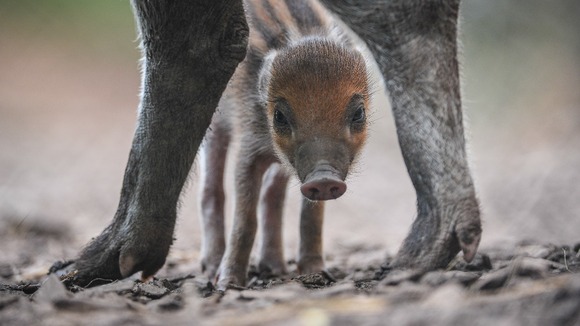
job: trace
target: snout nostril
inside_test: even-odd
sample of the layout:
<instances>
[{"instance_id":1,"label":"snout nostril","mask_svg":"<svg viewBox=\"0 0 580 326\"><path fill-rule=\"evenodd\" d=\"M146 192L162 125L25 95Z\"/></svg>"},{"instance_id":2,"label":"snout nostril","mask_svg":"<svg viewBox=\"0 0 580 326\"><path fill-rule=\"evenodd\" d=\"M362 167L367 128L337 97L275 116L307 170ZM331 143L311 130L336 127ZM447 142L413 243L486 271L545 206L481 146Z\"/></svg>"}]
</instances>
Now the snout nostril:
<instances>
[{"instance_id":1,"label":"snout nostril","mask_svg":"<svg viewBox=\"0 0 580 326\"><path fill-rule=\"evenodd\" d=\"M302 185L301 190L305 197L311 200L321 201L327 200L336 199L340 197L345 193L346 189L346 184L340 180L327 178L318 178L320 179L315 179Z\"/></svg>"},{"instance_id":2,"label":"snout nostril","mask_svg":"<svg viewBox=\"0 0 580 326\"><path fill-rule=\"evenodd\" d=\"M338 185L331 186L329 190L331 198L336 199L340 197L345 193L346 189L346 185L344 184L336 184Z\"/></svg>"},{"instance_id":3,"label":"snout nostril","mask_svg":"<svg viewBox=\"0 0 580 326\"><path fill-rule=\"evenodd\" d=\"M313 185L310 185L310 186L302 188L302 192L304 196L312 200L317 200L318 197L320 197L321 189Z\"/></svg>"}]
</instances>

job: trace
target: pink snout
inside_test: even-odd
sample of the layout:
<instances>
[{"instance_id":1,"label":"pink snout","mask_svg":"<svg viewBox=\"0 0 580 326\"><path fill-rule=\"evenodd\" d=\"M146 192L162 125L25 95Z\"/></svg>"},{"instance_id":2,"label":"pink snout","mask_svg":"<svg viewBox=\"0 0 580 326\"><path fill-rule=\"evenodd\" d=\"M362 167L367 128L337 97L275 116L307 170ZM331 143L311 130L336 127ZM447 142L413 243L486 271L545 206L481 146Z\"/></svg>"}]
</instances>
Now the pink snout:
<instances>
[{"instance_id":1,"label":"pink snout","mask_svg":"<svg viewBox=\"0 0 580 326\"><path fill-rule=\"evenodd\" d=\"M345 193L347 188L346 184L331 173L318 173L306 179L308 180L301 186L301 193L307 198L314 201L319 201L335 199L339 198Z\"/></svg>"}]
</instances>

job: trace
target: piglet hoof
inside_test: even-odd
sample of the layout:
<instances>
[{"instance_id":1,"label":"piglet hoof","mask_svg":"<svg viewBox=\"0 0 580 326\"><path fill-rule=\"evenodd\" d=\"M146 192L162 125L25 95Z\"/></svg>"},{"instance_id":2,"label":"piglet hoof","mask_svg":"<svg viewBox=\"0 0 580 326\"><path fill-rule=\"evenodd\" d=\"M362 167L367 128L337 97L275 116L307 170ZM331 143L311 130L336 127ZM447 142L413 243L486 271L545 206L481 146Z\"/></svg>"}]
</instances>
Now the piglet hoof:
<instances>
[{"instance_id":1,"label":"piglet hoof","mask_svg":"<svg viewBox=\"0 0 580 326\"><path fill-rule=\"evenodd\" d=\"M266 278L279 276L287 274L286 264L284 258L282 249L277 246L273 246L269 248L262 248L258 265L258 273L260 276L260 278Z\"/></svg>"},{"instance_id":2,"label":"piglet hoof","mask_svg":"<svg viewBox=\"0 0 580 326\"><path fill-rule=\"evenodd\" d=\"M234 278L219 278L217 282L216 287L217 291L222 292L224 292L228 290L232 290L241 291L246 289L246 287L241 285L239 285L238 281L233 279Z\"/></svg>"},{"instance_id":3,"label":"piglet hoof","mask_svg":"<svg viewBox=\"0 0 580 326\"><path fill-rule=\"evenodd\" d=\"M325 269L324 261L320 255L314 255L310 256L301 257L298 262L298 270L299 274L310 274L323 272Z\"/></svg>"},{"instance_id":4,"label":"piglet hoof","mask_svg":"<svg viewBox=\"0 0 580 326\"><path fill-rule=\"evenodd\" d=\"M258 271L261 278L275 277L287 274L287 270L284 261L272 260L261 260L258 265Z\"/></svg>"},{"instance_id":5,"label":"piglet hoof","mask_svg":"<svg viewBox=\"0 0 580 326\"><path fill-rule=\"evenodd\" d=\"M393 268L416 269L423 271L427 271L444 268L454 259L458 252L462 251L464 260L470 262L475 256L481 237L481 224L478 204L476 199L473 197L454 204L446 205L446 209L440 209L436 211L422 211L427 214L420 214L415 221L410 232L390 266Z\"/></svg>"},{"instance_id":6,"label":"piglet hoof","mask_svg":"<svg viewBox=\"0 0 580 326\"><path fill-rule=\"evenodd\" d=\"M217 258L213 257L203 257L201 260L201 269L203 274L209 278L207 279L212 279L216 277L219 267L221 261L221 257Z\"/></svg>"},{"instance_id":7,"label":"piglet hoof","mask_svg":"<svg viewBox=\"0 0 580 326\"><path fill-rule=\"evenodd\" d=\"M246 281L245 272L234 272L227 269L221 268L219 273L217 277L216 288L219 291L224 292L229 289L238 290L245 290Z\"/></svg>"}]
</instances>

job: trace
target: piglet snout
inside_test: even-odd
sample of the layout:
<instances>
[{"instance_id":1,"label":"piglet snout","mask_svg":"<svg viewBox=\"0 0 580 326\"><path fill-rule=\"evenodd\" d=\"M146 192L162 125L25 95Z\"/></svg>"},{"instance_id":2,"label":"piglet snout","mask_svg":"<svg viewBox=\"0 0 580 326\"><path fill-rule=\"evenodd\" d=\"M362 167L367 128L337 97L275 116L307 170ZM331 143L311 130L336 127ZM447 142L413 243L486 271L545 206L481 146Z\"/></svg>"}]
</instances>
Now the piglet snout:
<instances>
[{"instance_id":1,"label":"piglet snout","mask_svg":"<svg viewBox=\"0 0 580 326\"><path fill-rule=\"evenodd\" d=\"M307 198L314 201L318 201L336 199L340 197L345 193L347 188L346 184L333 173L328 171L323 171L319 172L315 172L308 176L308 177L301 187L302 194Z\"/></svg>"}]
</instances>

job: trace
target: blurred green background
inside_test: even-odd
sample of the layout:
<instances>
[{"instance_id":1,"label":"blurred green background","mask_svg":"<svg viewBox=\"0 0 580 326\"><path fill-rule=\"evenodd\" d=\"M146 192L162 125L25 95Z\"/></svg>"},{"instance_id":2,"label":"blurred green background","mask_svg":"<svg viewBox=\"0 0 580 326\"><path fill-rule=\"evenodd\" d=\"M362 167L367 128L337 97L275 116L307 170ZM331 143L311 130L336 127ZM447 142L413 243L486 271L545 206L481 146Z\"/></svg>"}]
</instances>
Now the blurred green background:
<instances>
[{"instance_id":1,"label":"blurred green background","mask_svg":"<svg viewBox=\"0 0 580 326\"><path fill-rule=\"evenodd\" d=\"M578 86L580 81L580 2L571 0L565 1L543 1L539 0L523 1L468 1L463 1L462 14L462 40L464 47L464 81L465 95L470 115L483 119L492 120L496 123L501 122L495 115L517 120L526 119L526 115L541 114L537 111L552 110L562 106L578 106L580 95Z\"/></svg>"},{"instance_id":2,"label":"blurred green background","mask_svg":"<svg viewBox=\"0 0 580 326\"><path fill-rule=\"evenodd\" d=\"M2 40L4 44L20 40L26 39L30 42L54 42L63 46L67 44L74 48L81 47L85 55L98 57L103 56L116 60L129 58L134 61L136 53L132 42L136 39L133 19L130 6L128 1L90 1L56 0L41 1L29 0L16 1L2 0L0 4L0 25L2 32Z\"/></svg>"},{"instance_id":3,"label":"blurred green background","mask_svg":"<svg viewBox=\"0 0 580 326\"><path fill-rule=\"evenodd\" d=\"M47 260L69 257L108 223L116 208L124 167L131 143L139 92L138 53L133 17L128 1L0 0L0 221L25 220L31 223L53 223L70 229L73 241L65 248L56 243ZM484 215L483 247L529 239L565 243L580 240L580 97L580 0L467 0L462 3L460 30L463 99L467 119L470 157ZM356 242L383 246L392 254L405 235L414 215L414 194L401 159L389 110L384 99L378 99L370 142L358 172L343 199L329 205L326 244L331 251L337 243ZM195 187L190 186L182 211L176 248L199 248L199 229L196 218ZM288 246L296 248L295 217L289 217ZM296 215L297 196L292 194L287 215ZM289 193L297 193L294 184Z\"/></svg>"}]
</instances>

